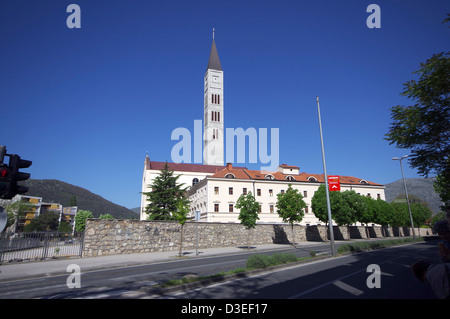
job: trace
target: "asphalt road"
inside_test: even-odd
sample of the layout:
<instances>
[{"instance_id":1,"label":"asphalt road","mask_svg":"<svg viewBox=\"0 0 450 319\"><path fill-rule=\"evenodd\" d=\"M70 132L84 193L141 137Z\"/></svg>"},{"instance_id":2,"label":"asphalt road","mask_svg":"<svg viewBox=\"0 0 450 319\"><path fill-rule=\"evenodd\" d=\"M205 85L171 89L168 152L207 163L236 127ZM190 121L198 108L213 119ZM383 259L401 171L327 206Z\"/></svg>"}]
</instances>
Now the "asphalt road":
<instances>
[{"instance_id":1,"label":"asphalt road","mask_svg":"<svg viewBox=\"0 0 450 319\"><path fill-rule=\"evenodd\" d=\"M81 288L71 289L67 287L68 274L48 276L43 276L39 278L0 282L0 299L44 298L48 299L71 298L136 298L141 297L140 288L150 286L171 279L179 278L191 274L202 276L215 274L224 271L228 271L239 267L244 268L248 257L256 252L251 251L233 255L179 259L172 261L161 262L144 265L112 268L99 270L83 271L81 275ZM268 250L260 253L271 255L277 253L292 253L298 256L310 256L309 250L315 250L318 254L330 252L330 244L303 246L298 249L288 247L284 249Z\"/></svg>"},{"instance_id":2,"label":"asphalt road","mask_svg":"<svg viewBox=\"0 0 450 319\"><path fill-rule=\"evenodd\" d=\"M420 259L426 259L438 263L436 242L425 242L352 255L328 259L266 273L247 278L242 278L229 282L217 284L204 288L164 296L164 298L207 299L325 299L436 299L432 291L426 284L419 281L415 278L410 269L410 265ZM367 271L369 265L378 265L380 272L379 285L375 279L373 270ZM368 288L368 278L372 287Z\"/></svg>"},{"instance_id":3,"label":"asphalt road","mask_svg":"<svg viewBox=\"0 0 450 319\"><path fill-rule=\"evenodd\" d=\"M0 283L0 299L44 298L49 299L72 298L123 298L228 299L274 299L307 298L389 298L393 299L406 298L435 298L429 288L412 276L409 266L416 260L426 258L437 262L436 242L421 243L331 259L288 268L185 292L159 296L150 296L140 289L169 279L180 278L188 274L209 275L239 267L245 267L246 261L253 252L224 256L194 258L143 265L83 272L81 276L81 288L69 289L66 283L68 274L24 280L17 280ZM321 246L280 249L264 252L269 255L282 252L293 253L299 256L309 256L309 251L314 250L319 254L329 252L329 243ZM379 265L381 272L380 280L381 288L367 288L366 281L368 277L367 266L372 264Z\"/></svg>"}]
</instances>

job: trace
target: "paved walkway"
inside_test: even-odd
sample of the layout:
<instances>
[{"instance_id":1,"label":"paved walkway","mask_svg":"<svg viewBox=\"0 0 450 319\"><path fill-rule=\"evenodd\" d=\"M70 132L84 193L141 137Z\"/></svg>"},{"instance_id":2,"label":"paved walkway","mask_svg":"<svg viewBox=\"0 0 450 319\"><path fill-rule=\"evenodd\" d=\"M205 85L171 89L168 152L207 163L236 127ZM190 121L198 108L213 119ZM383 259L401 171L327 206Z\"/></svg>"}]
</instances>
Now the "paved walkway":
<instances>
[{"instance_id":1,"label":"paved walkway","mask_svg":"<svg viewBox=\"0 0 450 319\"><path fill-rule=\"evenodd\" d=\"M52 260L5 264L0 266L0 282L14 280L57 274L67 274L67 266L71 264L75 264L79 266L82 271L145 264L176 259L178 255L178 250L174 251L130 254L82 258L72 258ZM195 249L183 251L185 258L192 258L231 254L248 253L247 248L231 247L200 249L198 256ZM252 251L260 251L276 249L285 249L292 246L284 244L268 244L266 245L260 245L252 246ZM323 242L303 242L296 245L298 246L313 246L327 244Z\"/></svg>"}]
</instances>

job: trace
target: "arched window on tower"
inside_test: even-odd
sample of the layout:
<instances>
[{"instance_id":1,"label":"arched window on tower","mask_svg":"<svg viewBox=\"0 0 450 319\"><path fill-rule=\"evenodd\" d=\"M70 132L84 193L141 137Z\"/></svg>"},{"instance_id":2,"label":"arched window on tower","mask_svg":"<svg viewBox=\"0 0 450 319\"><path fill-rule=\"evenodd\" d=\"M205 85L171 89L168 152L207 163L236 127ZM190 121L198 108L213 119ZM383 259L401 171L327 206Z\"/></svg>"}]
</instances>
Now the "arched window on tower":
<instances>
[{"instance_id":1,"label":"arched window on tower","mask_svg":"<svg viewBox=\"0 0 450 319\"><path fill-rule=\"evenodd\" d=\"M192 181L192 186L196 185L198 182L199 184L199 182L198 178L194 178Z\"/></svg>"}]
</instances>

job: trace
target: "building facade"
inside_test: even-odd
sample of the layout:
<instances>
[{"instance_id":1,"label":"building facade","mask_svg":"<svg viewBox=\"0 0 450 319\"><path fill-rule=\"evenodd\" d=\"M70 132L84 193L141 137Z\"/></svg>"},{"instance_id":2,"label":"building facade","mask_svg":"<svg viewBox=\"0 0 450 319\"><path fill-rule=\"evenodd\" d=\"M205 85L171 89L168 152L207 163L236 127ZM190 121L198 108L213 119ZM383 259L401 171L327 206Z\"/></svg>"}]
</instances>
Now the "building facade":
<instances>
[{"instance_id":1,"label":"building facade","mask_svg":"<svg viewBox=\"0 0 450 319\"><path fill-rule=\"evenodd\" d=\"M258 223L283 223L282 219L278 215L276 207L277 199L277 194L285 192L289 185L300 192L307 206L301 225L318 225L322 223L316 218L311 209L311 199L319 186L325 183L324 174L311 174L300 172L298 167L284 164L279 166L276 172L266 172L241 168L235 168L229 163L226 168L212 175L208 176L197 184L191 187L188 194L191 204L191 213L193 217L196 210L200 212L201 221L212 222L224 222L239 223L238 217L240 211L235 206L240 195L251 192L260 206ZM385 200L384 186L359 178L347 176L340 176L341 191L352 190L360 194Z\"/></svg>"}]
</instances>

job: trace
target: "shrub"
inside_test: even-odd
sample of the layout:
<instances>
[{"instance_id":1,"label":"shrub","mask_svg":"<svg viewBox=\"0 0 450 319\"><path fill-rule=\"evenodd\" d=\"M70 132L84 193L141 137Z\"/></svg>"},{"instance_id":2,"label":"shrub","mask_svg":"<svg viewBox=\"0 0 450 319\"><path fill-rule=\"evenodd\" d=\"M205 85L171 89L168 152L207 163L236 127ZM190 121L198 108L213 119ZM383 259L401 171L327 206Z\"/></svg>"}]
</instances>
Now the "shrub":
<instances>
[{"instance_id":1,"label":"shrub","mask_svg":"<svg viewBox=\"0 0 450 319\"><path fill-rule=\"evenodd\" d=\"M248 258L247 263L247 268L252 269L266 268L269 267L281 264L298 261L298 259L295 255L291 254L276 254L271 256L263 255L253 255Z\"/></svg>"}]
</instances>

